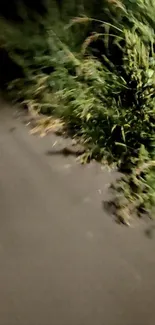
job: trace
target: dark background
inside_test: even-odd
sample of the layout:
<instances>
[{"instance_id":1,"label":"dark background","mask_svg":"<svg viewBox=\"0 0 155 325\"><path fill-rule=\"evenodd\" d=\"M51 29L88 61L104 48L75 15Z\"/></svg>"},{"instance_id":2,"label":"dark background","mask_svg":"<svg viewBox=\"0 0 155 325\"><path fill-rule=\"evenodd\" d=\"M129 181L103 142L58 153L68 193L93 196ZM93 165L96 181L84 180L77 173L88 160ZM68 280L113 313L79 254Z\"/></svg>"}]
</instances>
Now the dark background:
<instances>
[{"instance_id":1,"label":"dark background","mask_svg":"<svg viewBox=\"0 0 155 325\"><path fill-rule=\"evenodd\" d=\"M17 8L18 4L23 4L25 5L32 10L39 11L37 12L42 13L45 11L44 4L43 6L44 1L40 0L35 1L37 2L30 0L0 0L0 15L1 15L10 20L15 20L15 21L19 19L18 12L17 13Z\"/></svg>"},{"instance_id":2,"label":"dark background","mask_svg":"<svg viewBox=\"0 0 155 325\"><path fill-rule=\"evenodd\" d=\"M43 15L45 12L45 8L42 0L37 0L36 2L31 0L0 0L0 15L1 17L5 17L7 20L12 21L15 23L21 22L21 18L17 10L18 4L22 5L23 4L32 12L37 12ZM1 90L5 90L8 82L16 78L20 77L22 72L18 65L13 62L10 58L6 50L5 49L0 47L0 86Z\"/></svg>"}]
</instances>

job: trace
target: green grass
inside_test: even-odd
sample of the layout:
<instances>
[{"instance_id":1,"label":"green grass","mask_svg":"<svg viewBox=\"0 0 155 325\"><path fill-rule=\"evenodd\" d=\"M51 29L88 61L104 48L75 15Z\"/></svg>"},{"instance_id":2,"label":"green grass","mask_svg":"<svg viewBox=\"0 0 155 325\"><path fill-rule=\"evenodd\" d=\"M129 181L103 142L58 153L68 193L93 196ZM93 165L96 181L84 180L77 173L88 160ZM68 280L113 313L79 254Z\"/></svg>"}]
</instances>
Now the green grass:
<instances>
[{"instance_id":1,"label":"green grass","mask_svg":"<svg viewBox=\"0 0 155 325\"><path fill-rule=\"evenodd\" d=\"M0 43L7 51L12 59L22 68L23 77L9 84L9 95L13 98L30 106L45 114L51 114L64 120L66 124L81 140L87 148L87 158L94 158L102 161L106 160L115 163L125 176L117 185L115 205L118 219L126 223L131 214L142 215L146 212L152 218L155 201L155 164L154 159L155 149L155 60L154 45L155 35L155 4L152 0L122 1L104 1L104 5L94 16L88 17L84 10L85 15L71 20L66 24L67 20L58 19L58 10L53 13L49 10L47 17L34 20L27 19L21 26L11 24L2 19L0 23Z\"/></svg>"}]
</instances>

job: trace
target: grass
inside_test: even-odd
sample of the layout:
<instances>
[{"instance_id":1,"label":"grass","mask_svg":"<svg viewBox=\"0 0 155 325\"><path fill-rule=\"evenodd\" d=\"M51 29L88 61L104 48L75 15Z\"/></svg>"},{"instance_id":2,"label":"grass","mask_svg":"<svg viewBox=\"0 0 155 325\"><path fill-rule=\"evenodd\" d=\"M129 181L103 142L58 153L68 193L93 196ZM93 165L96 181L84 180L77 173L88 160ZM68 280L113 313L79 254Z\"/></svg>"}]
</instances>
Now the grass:
<instances>
[{"instance_id":1,"label":"grass","mask_svg":"<svg viewBox=\"0 0 155 325\"><path fill-rule=\"evenodd\" d=\"M127 1L104 1L104 8L102 8L102 16L93 18L86 15L74 18L67 25L59 19L52 21L50 11L45 19L32 20L28 19L21 26L9 23L2 18L0 24L0 41L1 47L5 48L10 57L22 68L22 76L18 79L11 82L8 87L11 98L15 99L40 112L60 118L81 140L87 148L86 159L94 158L102 161L106 160L110 163L116 163L119 168L125 175L115 187L116 195L114 202L118 219L122 222L128 224L128 220L131 214L141 215L146 214L152 217L155 203L155 99L154 93L155 83L155 16L155 3L151 0L138 0L134 3Z\"/></svg>"}]
</instances>

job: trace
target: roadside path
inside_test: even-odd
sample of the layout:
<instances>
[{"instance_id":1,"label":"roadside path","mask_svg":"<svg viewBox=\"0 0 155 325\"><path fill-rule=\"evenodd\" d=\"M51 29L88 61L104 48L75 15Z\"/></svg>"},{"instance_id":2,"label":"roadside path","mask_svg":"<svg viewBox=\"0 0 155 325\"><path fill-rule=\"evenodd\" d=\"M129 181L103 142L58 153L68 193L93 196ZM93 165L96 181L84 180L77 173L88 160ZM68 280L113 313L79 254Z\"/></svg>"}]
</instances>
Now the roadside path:
<instances>
[{"instance_id":1,"label":"roadside path","mask_svg":"<svg viewBox=\"0 0 155 325\"><path fill-rule=\"evenodd\" d=\"M155 239L148 239L144 233L145 225L135 223L133 229L116 225L110 217L102 209L102 199L107 196L107 185L114 176L106 171L102 171L99 165L93 163L85 167L78 164L73 156L64 157L59 151L66 140L61 140L53 135L41 139L36 136L30 136L27 128L23 125L22 120L14 117L13 110L1 106L0 115L0 325L155 325Z\"/></svg>"}]
</instances>

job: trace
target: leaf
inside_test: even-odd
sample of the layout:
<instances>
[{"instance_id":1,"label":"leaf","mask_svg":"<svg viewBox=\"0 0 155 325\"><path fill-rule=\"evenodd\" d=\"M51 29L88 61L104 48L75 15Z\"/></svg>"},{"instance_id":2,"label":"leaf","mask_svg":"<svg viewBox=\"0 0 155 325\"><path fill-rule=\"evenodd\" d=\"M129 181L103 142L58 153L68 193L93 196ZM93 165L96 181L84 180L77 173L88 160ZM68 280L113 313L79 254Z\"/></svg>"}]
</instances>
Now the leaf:
<instances>
[{"instance_id":1,"label":"leaf","mask_svg":"<svg viewBox=\"0 0 155 325\"><path fill-rule=\"evenodd\" d=\"M152 69L148 69L147 71L147 75L149 79L152 78L153 74L154 74L154 70Z\"/></svg>"},{"instance_id":2,"label":"leaf","mask_svg":"<svg viewBox=\"0 0 155 325\"><path fill-rule=\"evenodd\" d=\"M115 142L115 145L118 146L126 148L126 144L118 142Z\"/></svg>"},{"instance_id":3,"label":"leaf","mask_svg":"<svg viewBox=\"0 0 155 325\"><path fill-rule=\"evenodd\" d=\"M111 133L113 133L115 129L117 126L118 125L114 125L111 130Z\"/></svg>"},{"instance_id":4,"label":"leaf","mask_svg":"<svg viewBox=\"0 0 155 325\"><path fill-rule=\"evenodd\" d=\"M122 136L123 139L125 143L126 141L124 129L123 125L121 128Z\"/></svg>"},{"instance_id":5,"label":"leaf","mask_svg":"<svg viewBox=\"0 0 155 325\"><path fill-rule=\"evenodd\" d=\"M91 113L88 113L86 116L86 120L89 121L89 120L92 116Z\"/></svg>"}]
</instances>

